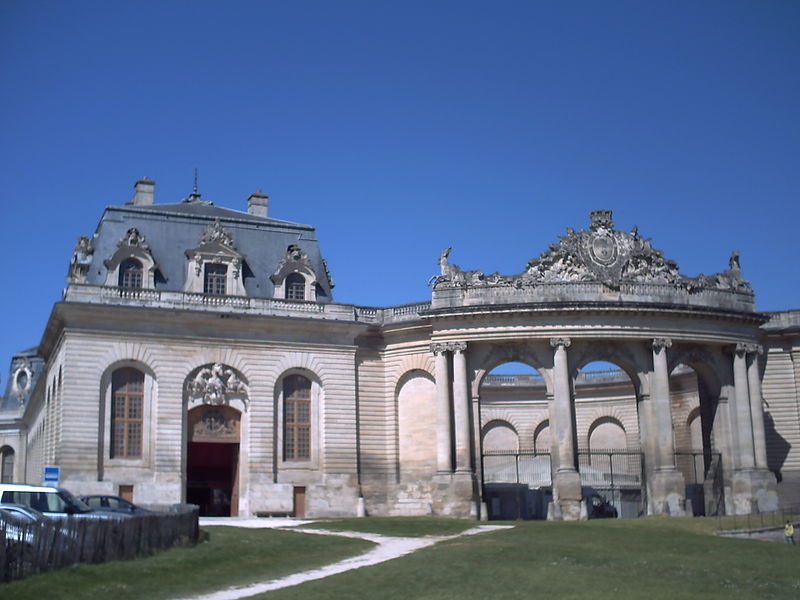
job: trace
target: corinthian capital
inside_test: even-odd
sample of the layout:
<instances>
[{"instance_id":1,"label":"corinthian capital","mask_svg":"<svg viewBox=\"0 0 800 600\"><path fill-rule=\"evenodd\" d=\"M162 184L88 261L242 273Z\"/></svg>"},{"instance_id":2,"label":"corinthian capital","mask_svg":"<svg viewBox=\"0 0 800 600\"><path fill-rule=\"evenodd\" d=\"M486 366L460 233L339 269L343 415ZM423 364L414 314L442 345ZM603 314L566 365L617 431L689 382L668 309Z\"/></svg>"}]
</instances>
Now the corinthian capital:
<instances>
[{"instance_id":1,"label":"corinthian capital","mask_svg":"<svg viewBox=\"0 0 800 600\"><path fill-rule=\"evenodd\" d=\"M447 345L449 350L462 353L466 350L467 346L467 342L452 342Z\"/></svg>"},{"instance_id":2,"label":"corinthian capital","mask_svg":"<svg viewBox=\"0 0 800 600\"><path fill-rule=\"evenodd\" d=\"M562 347L566 349L571 345L571 338L567 337L555 337L550 339L550 343L552 347L556 348Z\"/></svg>"},{"instance_id":3,"label":"corinthian capital","mask_svg":"<svg viewBox=\"0 0 800 600\"><path fill-rule=\"evenodd\" d=\"M443 343L432 343L430 347L432 354L442 354L448 350L447 344Z\"/></svg>"},{"instance_id":4,"label":"corinthian capital","mask_svg":"<svg viewBox=\"0 0 800 600\"><path fill-rule=\"evenodd\" d=\"M652 347L655 353L658 354L663 350L672 346L672 340L669 338L654 338L652 342Z\"/></svg>"},{"instance_id":5,"label":"corinthian capital","mask_svg":"<svg viewBox=\"0 0 800 600\"><path fill-rule=\"evenodd\" d=\"M761 345L754 343L747 343L741 342L736 344L735 351L738 354L743 354L741 355L750 354L763 354L763 348Z\"/></svg>"}]
</instances>

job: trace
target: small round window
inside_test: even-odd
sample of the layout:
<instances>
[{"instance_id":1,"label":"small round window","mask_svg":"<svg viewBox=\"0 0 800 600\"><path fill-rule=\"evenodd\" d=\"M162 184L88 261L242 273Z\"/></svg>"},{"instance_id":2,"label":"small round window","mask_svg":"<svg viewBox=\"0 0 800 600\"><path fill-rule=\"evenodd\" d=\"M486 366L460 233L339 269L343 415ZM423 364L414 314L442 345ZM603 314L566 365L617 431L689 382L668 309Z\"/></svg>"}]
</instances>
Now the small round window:
<instances>
[{"instance_id":1,"label":"small round window","mask_svg":"<svg viewBox=\"0 0 800 600\"><path fill-rule=\"evenodd\" d=\"M29 382L29 376L26 370L20 369L16 375L16 385L17 389L23 391L27 389Z\"/></svg>"}]
</instances>

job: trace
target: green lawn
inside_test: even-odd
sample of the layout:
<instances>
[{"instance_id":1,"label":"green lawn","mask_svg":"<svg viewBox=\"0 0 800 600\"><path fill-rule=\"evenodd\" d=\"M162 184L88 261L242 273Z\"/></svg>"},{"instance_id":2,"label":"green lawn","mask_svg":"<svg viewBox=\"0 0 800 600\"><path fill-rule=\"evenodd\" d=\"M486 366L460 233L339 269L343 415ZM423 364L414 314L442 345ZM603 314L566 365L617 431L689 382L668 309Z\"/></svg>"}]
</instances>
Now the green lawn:
<instances>
[{"instance_id":1,"label":"green lawn","mask_svg":"<svg viewBox=\"0 0 800 600\"><path fill-rule=\"evenodd\" d=\"M306 534L270 529L248 529L228 527L209 527L210 540L193 547L171 549L153 556L133 561L123 561L94 565L81 564L6 584L0 583L0 597L4 600L163 600L200 594L239 585L273 579L298 571L314 568L368 551L375 545L364 540Z\"/></svg>"},{"instance_id":2,"label":"green lawn","mask_svg":"<svg viewBox=\"0 0 800 600\"><path fill-rule=\"evenodd\" d=\"M712 534L718 523L715 519L652 518L633 520L605 520L566 523L519 522L511 529L453 539L398 559L262 595L271 600L371 599L414 600L552 598L560 600L629 599L800 599L800 546L716 537ZM167 599L206 593L225 587L269 579L332 562L367 550L372 546L364 541L267 529L257 530L211 527L211 541L192 548L179 548L139 561L73 567L12 584L0 584L2 599ZM449 535L478 524L465 520L368 518L329 520L313 526L375 532L390 535Z\"/></svg>"},{"instance_id":3,"label":"green lawn","mask_svg":"<svg viewBox=\"0 0 800 600\"><path fill-rule=\"evenodd\" d=\"M518 523L514 529L456 539L396 560L260 596L271 600L361 598L378 598L382 600L517 599L527 598L643 600L673 599L800 598L800 547L768 542L713 537L715 519L653 519L613 520L564 523L532 522Z\"/></svg>"}]
</instances>

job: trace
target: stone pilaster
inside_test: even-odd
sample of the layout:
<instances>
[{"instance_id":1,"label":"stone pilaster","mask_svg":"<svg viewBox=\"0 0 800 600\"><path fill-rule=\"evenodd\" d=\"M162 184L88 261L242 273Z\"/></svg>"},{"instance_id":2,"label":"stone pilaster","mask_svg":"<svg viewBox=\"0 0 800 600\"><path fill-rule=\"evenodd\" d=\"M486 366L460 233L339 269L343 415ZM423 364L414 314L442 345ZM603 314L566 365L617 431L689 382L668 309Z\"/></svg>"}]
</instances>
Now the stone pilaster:
<instances>
[{"instance_id":1,"label":"stone pilaster","mask_svg":"<svg viewBox=\"0 0 800 600\"><path fill-rule=\"evenodd\" d=\"M764 434L763 412L757 358L760 348L757 344L740 343L735 346L733 354L733 369L735 394L735 425L739 451L734 462L734 472L731 478L731 491L733 511L737 514L778 510L778 505L776 477L766 467L766 452ZM752 356L749 368L747 364L748 354Z\"/></svg>"},{"instance_id":2,"label":"stone pilaster","mask_svg":"<svg viewBox=\"0 0 800 600\"><path fill-rule=\"evenodd\" d=\"M567 353L567 349L571 344L570 338L561 338L551 338L550 343L554 349L553 370L553 388L554 392L550 420L553 427L551 458L553 469L553 494L557 512L563 520L579 520L582 495L580 477L576 467L575 429L570 388Z\"/></svg>"},{"instance_id":3,"label":"stone pilaster","mask_svg":"<svg viewBox=\"0 0 800 600\"><path fill-rule=\"evenodd\" d=\"M755 468L752 419L746 363L746 355L749 344L740 343L735 346L733 354L733 365L735 405L734 413L736 422L736 437L738 449L735 465L739 469L751 469Z\"/></svg>"},{"instance_id":4,"label":"stone pilaster","mask_svg":"<svg viewBox=\"0 0 800 600\"><path fill-rule=\"evenodd\" d=\"M450 399L450 384L447 351L446 344L435 343L431 345L431 350L434 354L435 360L434 366L436 383L436 406L437 422L436 426L437 436L436 444L437 452L437 473L452 473L451 448L452 443L451 436Z\"/></svg>"},{"instance_id":5,"label":"stone pilaster","mask_svg":"<svg viewBox=\"0 0 800 600\"><path fill-rule=\"evenodd\" d=\"M747 375L753 433L754 453L754 462L757 469L768 469L767 459L764 421L763 404L758 361L763 349L760 345L752 344L747 347L748 360Z\"/></svg>"},{"instance_id":6,"label":"stone pilaster","mask_svg":"<svg viewBox=\"0 0 800 600\"><path fill-rule=\"evenodd\" d=\"M465 352L467 344L464 342L448 344L453 352L453 403L455 438L455 459L457 472L471 472L471 467L469 408L469 397L468 393L466 359Z\"/></svg>"},{"instance_id":7,"label":"stone pilaster","mask_svg":"<svg viewBox=\"0 0 800 600\"><path fill-rule=\"evenodd\" d=\"M653 370L651 381L651 390L647 435L652 436L651 443L644 446L655 454L650 463L652 471L647 474L649 504L653 513L680 516L684 515L685 495L685 484L682 474L676 469L673 427L669 383L669 373L667 359L667 349L671 347L672 341L667 338L657 338L652 341Z\"/></svg>"}]
</instances>

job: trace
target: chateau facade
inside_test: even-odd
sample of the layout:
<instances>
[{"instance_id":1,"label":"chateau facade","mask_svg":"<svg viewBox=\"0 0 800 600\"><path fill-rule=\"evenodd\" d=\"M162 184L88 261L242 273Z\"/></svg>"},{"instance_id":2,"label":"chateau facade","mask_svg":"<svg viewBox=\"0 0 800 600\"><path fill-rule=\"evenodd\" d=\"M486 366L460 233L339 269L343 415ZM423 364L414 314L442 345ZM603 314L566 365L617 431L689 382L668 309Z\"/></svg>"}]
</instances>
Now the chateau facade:
<instances>
[{"instance_id":1,"label":"chateau facade","mask_svg":"<svg viewBox=\"0 0 800 600\"><path fill-rule=\"evenodd\" d=\"M3 481L41 482L44 466L60 466L60 485L78 494L117 493L145 505L163 506L184 501L200 504L203 514L336 516L375 515L511 516L576 519L588 514L594 493L611 501L622 515L746 513L771 510L792 500L800 474L800 311L756 313L753 290L743 278L735 252L723 272L689 278L637 231L615 230L610 211L593 211L587 229L570 230L515 276L465 271L449 262L449 249L442 253L430 301L381 309L333 302L333 283L312 227L269 218L266 194L251 194L245 213L216 206L195 193L177 204L155 204L153 181L137 181L133 201L106 209L93 236L80 236L70 262L67 288L52 312L39 346L14 356L0 410L0 450ZM507 362L529 364L531 374L497 375L490 371ZM619 368L598 372L585 369L596 360Z\"/></svg>"}]
</instances>

